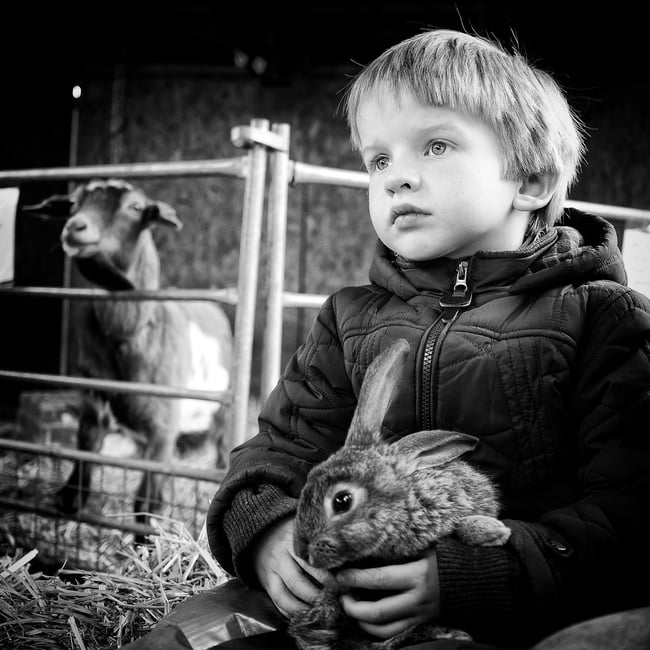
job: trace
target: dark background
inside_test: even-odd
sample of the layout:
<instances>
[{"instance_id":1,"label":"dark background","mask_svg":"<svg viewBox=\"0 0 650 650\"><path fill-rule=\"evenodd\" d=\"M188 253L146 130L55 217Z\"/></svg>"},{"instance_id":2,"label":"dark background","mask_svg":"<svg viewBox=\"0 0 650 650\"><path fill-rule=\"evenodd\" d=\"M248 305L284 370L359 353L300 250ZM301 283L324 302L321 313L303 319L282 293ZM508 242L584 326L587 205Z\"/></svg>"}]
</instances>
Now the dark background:
<instances>
[{"instance_id":1,"label":"dark background","mask_svg":"<svg viewBox=\"0 0 650 650\"><path fill-rule=\"evenodd\" d=\"M61 126L69 123L70 87L90 68L118 63L172 65L185 64L234 67L235 51L262 56L269 65L259 81L269 85L289 85L295 78L315 76L323 69L366 63L390 45L426 27L451 27L495 36L507 44L515 42L540 67L551 70L572 95L579 109L617 94L625 94L648 83L647 23L639 3L612 2L607 9L595 5L599 3L546 2L383 2L370 1L256 2L244 0L234 2L185 0L84 3L40 3L24 1L2 9L3 24L1 46L3 77L0 165L4 168L67 163L68 135Z\"/></svg>"},{"instance_id":2,"label":"dark background","mask_svg":"<svg viewBox=\"0 0 650 650\"><path fill-rule=\"evenodd\" d=\"M633 59L646 50L647 20L639 3L617 2L605 7L593 3L569 2L511 2L500 0L489 2L344 1L266 2L243 0L233 2L186 0L163 1L138 0L97 3L65 2L32 2L25 0L3 5L3 49L12 54L4 69L30 81L41 81L94 64L111 63L118 60L174 64L183 62L232 65L234 50L255 51L275 60L278 75L309 74L320 66L344 66L352 60L363 62L377 55L383 49L423 27L452 27L494 35L506 42L516 38L524 50L558 72L579 76L585 82L600 85L636 77L640 71Z\"/></svg>"},{"instance_id":3,"label":"dark background","mask_svg":"<svg viewBox=\"0 0 650 650\"><path fill-rule=\"evenodd\" d=\"M281 90L340 70L340 76L371 60L387 47L428 27L450 27L498 38L506 45L516 44L538 67L551 71L566 90L576 110L587 119L595 113L601 123L618 122L632 133L647 133L649 123L647 29L641 3L610 3L608 10L589 3L553 2L354 2L253 2L246 0L233 2L185 0L156 2L131 0L106 3L38 3L25 1L2 7L0 133L0 169L38 168L69 165L71 86L85 78L105 74L108 81L116 65L173 68L181 65L233 73L252 78L267 89ZM23 299L0 298L0 368L56 373L60 332L60 302L39 299L28 306ZM58 237L60 223L31 228L29 221L17 219L15 280L17 285L61 286L62 257L49 254ZM635 165L635 177L647 177L647 147L616 136L608 141L608 152ZM66 191L66 183L25 183L21 188L21 204L33 202L49 192ZM647 191L612 194L621 205L648 208ZM0 384L4 402L15 403L16 387ZM256 72L251 64L256 58L265 62L264 72ZM616 182L625 184L631 173L625 170ZM592 199L606 202L607 195Z\"/></svg>"}]
</instances>

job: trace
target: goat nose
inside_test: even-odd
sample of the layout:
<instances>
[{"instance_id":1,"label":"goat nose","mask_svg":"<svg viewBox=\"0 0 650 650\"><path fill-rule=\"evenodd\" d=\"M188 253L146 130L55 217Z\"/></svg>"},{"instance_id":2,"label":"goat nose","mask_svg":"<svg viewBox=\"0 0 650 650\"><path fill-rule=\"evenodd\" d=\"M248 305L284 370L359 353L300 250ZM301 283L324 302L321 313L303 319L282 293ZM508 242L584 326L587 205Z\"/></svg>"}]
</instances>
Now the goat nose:
<instances>
[{"instance_id":1,"label":"goat nose","mask_svg":"<svg viewBox=\"0 0 650 650\"><path fill-rule=\"evenodd\" d=\"M88 228L87 222L83 219L77 217L70 219L66 225L66 229L70 231L79 232L84 230Z\"/></svg>"}]
</instances>

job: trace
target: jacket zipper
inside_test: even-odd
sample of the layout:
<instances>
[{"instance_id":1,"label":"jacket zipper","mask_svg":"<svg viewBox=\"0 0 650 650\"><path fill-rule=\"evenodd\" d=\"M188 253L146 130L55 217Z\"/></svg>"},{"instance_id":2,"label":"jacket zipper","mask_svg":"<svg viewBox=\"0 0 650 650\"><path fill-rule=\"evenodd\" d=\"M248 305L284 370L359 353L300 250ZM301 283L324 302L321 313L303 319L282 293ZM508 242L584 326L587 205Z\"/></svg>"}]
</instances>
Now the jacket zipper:
<instances>
[{"instance_id":1,"label":"jacket zipper","mask_svg":"<svg viewBox=\"0 0 650 650\"><path fill-rule=\"evenodd\" d=\"M437 380L438 374L435 370L439 358L441 343L451 326L462 310L471 304L472 294L468 286L468 276L469 264L468 260L461 260L456 269L456 278L452 289L440 298L440 303L442 310L440 317L430 326L425 336L422 371L422 392L420 426L421 430L434 429L435 419L433 411L433 397L437 392Z\"/></svg>"}]
</instances>

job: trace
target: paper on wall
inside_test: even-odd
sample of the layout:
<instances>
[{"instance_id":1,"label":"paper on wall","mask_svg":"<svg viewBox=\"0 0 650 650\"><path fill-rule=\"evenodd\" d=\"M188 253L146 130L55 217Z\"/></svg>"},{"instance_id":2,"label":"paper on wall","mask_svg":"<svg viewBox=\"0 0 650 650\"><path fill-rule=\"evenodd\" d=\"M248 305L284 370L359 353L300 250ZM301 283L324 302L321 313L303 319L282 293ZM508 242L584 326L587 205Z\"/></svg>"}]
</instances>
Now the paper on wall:
<instances>
[{"instance_id":1,"label":"paper on wall","mask_svg":"<svg viewBox=\"0 0 650 650\"><path fill-rule=\"evenodd\" d=\"M624 232L622 253L628 276L628 285L650 297L650 230L646 229L636 229L628 228Z\"/></svg>"},{"instance_id":2,"label":"paper on wall","mask_svg":"<svg viewBox=\"0 0 650 650\"><path fill-rule=\"evenodd\" d=\"M10 282L14 280L15 220L19 194L19 188L10 187L8 188L0 188L0 282Z\"/></svg>"}]
</instances>

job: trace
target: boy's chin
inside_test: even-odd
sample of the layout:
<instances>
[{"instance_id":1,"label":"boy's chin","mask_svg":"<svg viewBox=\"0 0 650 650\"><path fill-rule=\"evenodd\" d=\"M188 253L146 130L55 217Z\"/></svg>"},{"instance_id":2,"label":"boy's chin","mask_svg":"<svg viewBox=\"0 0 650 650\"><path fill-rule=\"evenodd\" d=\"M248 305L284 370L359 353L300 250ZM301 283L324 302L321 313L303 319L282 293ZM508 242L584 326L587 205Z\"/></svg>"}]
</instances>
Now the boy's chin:
<instances>
[{"instance_id":1,"label":"boy's chin","mask_svg":"<svg viewBox=\"0 0 650 650\"><path fill-rule=\"evenodd\" d=\"M409 262L420 263L429 262L445 256L437 251L431 251L413 250L406 247L391 247L391 250L402 259Z\"/></svg>"},{"instance_id":2,"label":"boy's chin","mask_svg":"<svg viewBox=\"0 0 650 650\"><path fill-rule=\"evenodd\" d=\"M421 263L430 262L439 259L460 259L471 256L476 251L472 248L467 247L461 249L451 246L441 246L427 245L423 246L421 241L395 241L391 244L386 244L388 248L401 258L407 261L415 263Z\"/></svg>"},{"instance_id":3,"label":"boy's chin","mask_svg":"<svg viewBox=\"0 0 650 650\"><path fill-rule=\"evenodd\" d=\"M403 232L400 237L386 237L383 241L386 246L402 259L412 262L428 262L439 258L448 257L448 250L445 246L436 245L431 243L431 235L426 233L421 233L410 232L405 237Z\"/></svg>"}]
</instances>

